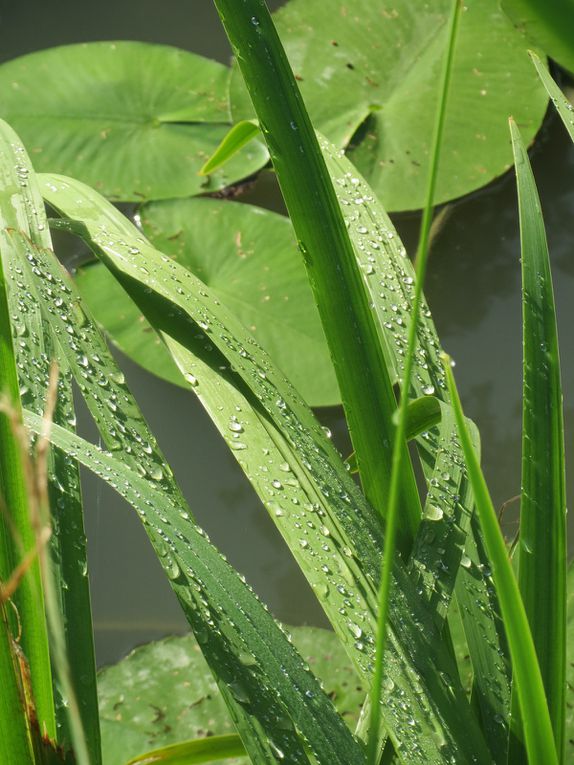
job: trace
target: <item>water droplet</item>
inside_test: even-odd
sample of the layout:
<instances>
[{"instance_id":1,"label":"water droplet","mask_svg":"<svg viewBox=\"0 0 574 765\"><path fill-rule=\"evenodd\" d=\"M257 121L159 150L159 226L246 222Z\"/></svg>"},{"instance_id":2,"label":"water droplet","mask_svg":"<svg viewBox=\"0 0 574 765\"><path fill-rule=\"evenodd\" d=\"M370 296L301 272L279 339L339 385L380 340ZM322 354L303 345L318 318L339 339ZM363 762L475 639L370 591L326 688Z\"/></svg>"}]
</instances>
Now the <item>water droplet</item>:
<instances>
[{"instance_id":1,"label":"water droplet","mask_svg":"<svg viewBox=\"0 0 574 765\"><path fill-rule=\"evenodd\" d=\"M429 506L425 513L425 518L431 521L440 521L444 515L443 510L435 505L429 505Z\"/></svg>"}]
</instances>

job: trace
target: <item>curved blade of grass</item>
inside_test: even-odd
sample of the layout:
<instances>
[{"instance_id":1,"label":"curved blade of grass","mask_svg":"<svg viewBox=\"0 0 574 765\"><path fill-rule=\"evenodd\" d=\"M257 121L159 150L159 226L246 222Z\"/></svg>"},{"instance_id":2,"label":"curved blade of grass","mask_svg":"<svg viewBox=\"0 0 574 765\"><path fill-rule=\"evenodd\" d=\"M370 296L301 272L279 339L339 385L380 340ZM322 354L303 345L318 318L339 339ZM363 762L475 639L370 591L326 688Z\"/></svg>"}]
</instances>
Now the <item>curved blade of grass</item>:
<instances>
[{"instance_id":1,"label":"curved blade of grass","mask_svg":"<svg viewBox=\"0 0 574 765\"><path fill-rule=\"evenodd\" d=\"M29 170L10 145L11 131L7 131L0 125L0 248L2 261L0 265L0 362L2 391L8 398L16 413L20 410L20 390L14 353L5 274L9 269L13 258L23 256L23 247L10 236L10 230L26 225L28 201L23 192L26 186ZM0 534L2 538L2 551L0 555L0 578L6 581L25 554L37 547L37 529L31 516L19 445L12 430L12 424L4 412L0 416L0 491L4 505L0 518ZM21 633L21 646L29 664L31 683L40 728L53 740L56 736L55 713L52 692L52 680L47 629L43 605L44 599L38 559L33 559L19 584L14 596Z\"/></svg>"},{"instance_id":2,"label":"curved blade of grass","mask_svg":"<svg viewBox=\"0 0 574 765\"><path fill-rule=\"evenodd\" d=\"M512 662L513 680L519 699L527 753L530 763L558 763L551 722L535 648L521 596L507 552L506 546L481 468L467 428L449 362L447 357L445 364L447 380L459 434L474 495L486 547L492 567L492 576L498 595Z\"/></svg>"},{"instance_id":3,"label":"curved blade of grass","mask_svg":"<svg viewBox=\"0 0 574 765\"><path fill-rule=\"evenodd\" d=\"M49 493L53 531L50 541L53 565L51 570L58 580L57 587L64 629L65 651L77 697L85 735L93 765L101 763L99 722L93 637L82 507L78 467L57 451L49 456L48 467ZM10 314L14 317L15 348L20 391L26 406L41 415L44 411L48 387L50 360L55 356L60 357L60 373L54 417L55 422L72 426L74 414L70 376L54 338L44 324L39 304L33 300L23 305L22 290L36 293L33 276L21 263L26 253L18 249L18 241L7 230L4 235L10 245L4 249L3 256L7 265L8 298ZM13 168L13 179L19 190L9 226L39 247L51 247L51 241L42 198L38 190L32 166L15 133L4 123L0 121L0 133L8 167ZM69 701L61 698L60 689L55 688L58 741L65 745L69 743L67 724Z\"/></svg>"},{"instance_id":4,"label":"curved blade of grass","mask_svg":"<svg viewBox=\"0 0 574 765\"><path fill-rule=\"evenodd\" d=\"M539 199L527 152L515 122L509 120L515 160L520 219L523 308L523 343L524 349L523 382L522 487L521 494L518 581L538 658L554 732L557 751L561 759L564 743L566 637L566 583L567 561L565 464L563 411L557 328L548 249Z\"/></svg>"},{"instance_id":5,"label":"curved blade of grass","mask_svg":"<svg viewBox=\"0 0 574 765\"><path fill-rule=\"evenodd\" d=\"M334 626L348 646L352 642L351 656L362 676L369 682L374 629L374 609L382 538L377 516L365 501L311 412L241 325L209 295L209 289L192 274L153 249L140 233L107 202L83 184L57 176L40 176L44 193L52 206L76 220L75 229L112 270L166 340L186 379L206 406L301 563L304 572L315 587ZM473 751L480 753L484 746L473 722L461 688L447 689L440 679L440 672L453 672L430 615L417 606L417 595L403 567L396 563L396 598L391 609L394 632L388 657L390 683L385 694L385 714L395 742L412 739L411 712L429 724L418 733L418 747L408 754L414 758L442 757L459 742L449 730L459 728L463 717L465 736L477 736ZM286 464L293 476L283 481L281 463ZM461 700L457 708L451 703L451 693Z\"/></svg>"},{"instance_id":6,"label":"curved blade of grass","mask_svg":"<svg viewBox=\"0 0 574 765\"><path fill-rule=\"evenodd\" d=\"M379 740L380 700L383 675L383 659L386 636L391 582L391 568L394 557L399 528L399 491L406 434L409 386L414 364L417 340L417 329L427 262L430 229L432 221L435 191L450 82L461 4L459 0L453 0L449 23L448 43L446 47L433 142L427 192L416 259L416 275L412 317L408 336L402 389L399 406L399 417L393 445L391 480L389 489L385 545L383 554L381 580L379 592L376 657L371 695L371 716L367 754L368 765L376 765ZM432 513L436 506L430 505ZM437 519L430 515L430 520Z\"/></svg>"},{"instance_id":7,"label":"curved blade of grass","mask_svg":"<svg viewBox=\"0 0 574 765\"><path fill-rule=\"evenodd\" d=\"M55 425L50 434L51 441L107 482L137 510L164 566L168 569L170 581L191 622L201 647L219 682L225 681L237 703L257 714L273 734L273 749L279 760L304 762L293 748L289 752L281 747L289 743L287 735L281 735L295 732L289 723L289 714L320 762L363 762L362 749L354 742L350 733L302 659L264 607L210 543L203 531L191 521L186 508L165 493L161 486L131 469L109 452L105 452L62 428ZM32 413L26 413L26 422L36 433L42 426L42 420ZM283 757L277 754L277 748L283 752Z\"/></svg>"},{"instance_id":8,"label":"curved blade of grass","mask_svg":"<svg viewBox=\"0 0 574 765\"><path fill-rule=\"evenodd\" d=\"M239 736L232 734L227 735L213 736L180 743L153 750L132 759L125 765L151 765L155 763L163 763L167 765L197 765L223 759L245 756L246 752Z\"/></svg>"},{"instance_id":9,"label":"curved blade of grass","mask_svg":"<svg viewBox=\"0 0 574 765\"><path fill-rule=\"evenodd\" d=\"M547 68L533 51L529 51L530 57L537 71L541 81L548 93L572 140L574 140L574 107L566 98L550 74Z\"/></svg>"},{"instance_id":10,"label":"curved blade of grass","mask_svg":"<svg viewBox=\"0 0 574 765\"><path fill-rule=\"evenodd\" d=\"M233 125L215 151L199 171L200 175L207 175L223 166L229 160L248 143L261 133L258 125L255 121L247 120L243 120Z\"/></svg>"},{"instance_id":11,"label":"curved blade of grass","mask_svg":"<svg viewBox=\"0 0 574 765\"><path fill-rule=\"evenodd\" d=\"M391 416L396 404L380 339L379 329L372 312L342 214L315 134L301 97L293 74L265 3L260 0L247 0L241 4L228 0L215 0L215 4L235 53L254 105L305 261L335 368L363 486L368 500L384 516L386 512L391 470L391 454L394 432ZM399 484L399 493L403 510L399 546L406 551L418 525L421 512L420 502L406 445L401 444L404 459Z\"/></svg>"}]
</instances>

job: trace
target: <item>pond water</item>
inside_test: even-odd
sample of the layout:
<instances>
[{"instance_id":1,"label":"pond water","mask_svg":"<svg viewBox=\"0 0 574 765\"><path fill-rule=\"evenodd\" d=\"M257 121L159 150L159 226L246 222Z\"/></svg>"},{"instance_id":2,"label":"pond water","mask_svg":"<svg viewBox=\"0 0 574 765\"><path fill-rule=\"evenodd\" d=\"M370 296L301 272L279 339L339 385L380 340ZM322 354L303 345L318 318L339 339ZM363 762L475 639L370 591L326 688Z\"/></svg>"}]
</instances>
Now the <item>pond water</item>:
<instances>
[{"instance_id":1,"label":"pond water","mask_svg":"<svg viewBox=\"0 0 574 765\"><path fill-rule=\"evenodd\" d=\"M456 361L456 375L467 414L477 422L482 436L484 469L497 507L520 491L521 369L521 321L519 243L514 178L509 174L484 190L452 205L434 242L425 289L443 345ZM242 572L278 618L288 623L326 625L317 602L253 491L193 394L171 386L147 374L123 357L119 357L127 379L199 520L233 565ZM135 514L107 487L86 474L84 484L97 657L100 665L117 660L133 646L170 633L186 631L187 625ZM60 44L103 39L134 39L175 45L226 62L231 52L210 0L183 3L178 0L124 0L117 2L80 3L70 0L49 3L31 0L0 5L0 59L6 60L25 53ZM532 152L533 166L541 196L551 254L561 342L568 461L570 465L569 500L573 495L574 371L573 336L574 314L574 148L557 118L549 114ZM282 210L282 206L272 174L266 173L245 200ZM343 454L350 450L341 410L335 408L318 412ZM415 249L419 215L399 215L393 219L410 253ZM516 517L512 504L504 516L510 534ZM91 435L88 416L78 418L84 435Z\"/></svg>"}]
</instances>

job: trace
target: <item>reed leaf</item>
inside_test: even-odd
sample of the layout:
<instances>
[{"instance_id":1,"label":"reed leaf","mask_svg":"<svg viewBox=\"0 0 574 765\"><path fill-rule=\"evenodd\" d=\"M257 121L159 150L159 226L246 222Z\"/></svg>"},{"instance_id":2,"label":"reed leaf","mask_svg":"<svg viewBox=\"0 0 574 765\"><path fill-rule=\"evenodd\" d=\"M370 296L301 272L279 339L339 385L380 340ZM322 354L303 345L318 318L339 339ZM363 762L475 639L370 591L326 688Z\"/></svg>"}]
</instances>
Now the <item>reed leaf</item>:
<instances>
[{"instance_id":1,"label":"reed leaf","mask_svg":"<svg viewBox=\"0 0 574 765\"><path fill-rule=\"evenodd\" d=\"M245 755L245 750L239 736L234 734L229 735L213 736L188 741L152 750L129 760L127 765L150 765L157 763L168 765L197 765Z\"/></svg>"},{"instance_id":2,"label":"reed leaf","mask_svg":"<svg viewBox=\"0 0 574 765\"><path fill-rule=\"evenodd\" d=\"M248 0L240 5L229 0L214 0L236 56L256 111L307 268L337 376L362 483L369 502L384 516L386 509L390 479L394 426L391 419L396 403L382 349L379 330L371 310L360 271L357 267L347 229L313 128L302 100L293 74L265 3L258 0ZM399 537L399 547L406 552L420 520L421 508L407 447L403 444L404 468L401 472L399 492L403 514Z\"/></svg>"},{"instance_id":3,"label":"reed leaf","mask_svg":"<svg viewBox=\"0 0 574 765\"><path fill-rule=\"evenodd\" d=\"M15 152L11 144L12 132L0 122L0 350L1 388L16 416L20 410L20 390L11 331L12 322L7 292L7 277L13 258L24 258L24 249L20 240L12 235L12 231L27 227L27 202L22 190L27 186L29 168L23 160L24 153ZM0 514L0 578L6 582L25 556L35 550L39 544L39 519L32 518L25 475L21 458L21 447L14 432L10 417L5 412L0 415L0 489L3 504ZM39 726L53 740L56 736L55 713L52 691L52 678L42 583L38 560L35 556L30 561L14 595L13 601L16 608L18 625L17 631L21 633L21 647L29 666L30 678Z\"/></svg>"},{"instance_id":4,"label":"reed leaf","mask_svg":"<svg viewBox=\"0 0 574 765\"><path fill-rule=\"evenodd\" d=\"M81 495L78 467L59 451L48 456L48 477L52 532L50 543L53 574L56 578L60 610L63 618L65 652L80 709L83 728L93 765L101 762L95 662ZM54 357L59 357L60 371L54 415L54 422L73 427L74 413L70 375L56 340L44 323L39 304L34 301L23 302L22 293L27 290L35 295L34 276L21 264L26 251L17 248L18 238L10 235L11 246L3 248L3 257L7 267L8 299L14 334L19 386L25 405L41 415L44 411L49 383L49 364ZM41 247L51 247L51 240L43 203L34 179L33 169L14 132L4 123L0 123L3 149L11 159L19 180L18 194L14 196L14 216L11 226L28 240ZM55 687L58 740L61 744L69 743L67 716L70 705L69 700L61 698L60 689Z\"/></svg>"},{"instance_id":5,"label":"reed leaf","mask_svg":"<svg viewBox=\"0 0 574 765\"><path fill-rule=\"evenodd\" d=\"M539 199L527 152L516 124L512 119L510 125L515 162L518 194L522 259L523 337L524 358L523 375L522 486L521 490L518 581L537 654L553 726L556 748L561 760L564 742L566 638L566 572L567 568L566 493L563 409L556 318L548 249Z\"/></svg>"},{"instance_id":6,"label":"reed leaf","mask_svg":"<svg viewBox=\"0 0 574 765\"><path fill-rule=\"evenodd\" d=\"M242 120L231 127L216 149L199 171L200 175L208 175L218 169L219 169L229 161L248 143L260 134L259 126L256 121L246 120Z\"/></svg>"},{"instance_id":7,"label":"reed leaf","mask_svg":"<svg viewBox=\"0 0 574 765\"><path fill-rule=\"evenodd\" d=\"M18 267L25 277L15 282L23 314L40 305L45 324L60 343L61 350L100 427L104 441L112 450L123 447L122 456L135 469L142 470L150 482L158 481L169 498L177 500L178 512L186 516L185 504L161 455L154 451L155 443L123 383L123 377L111 359L105 343L71 295L71 282L51 252L37 245L21 232L14 230L11 234L21 255ZM246 711L223 682L221 692L230 706L233 719L244 736L251 755L263 762L273 763L275 759L270 742L272 729L274 743L295 762L306 763L308 759L299 737L292 727L288 729L276 722L285 719L286 713L282 704L260 690L261 704L254 715ZM240 668L236 673L247 672L236 652L230 659L220 645L209 655L215 668L225 663L228 684L232 684L233 659ZM332 710L335 728L342 731L341 752L352 759L352 751L359 752L346 727ZM173 557L168 554L165 541L158 532L154 539L166 572L174 572ZM269 636L274 635L287 646L288 654L292 649L269 615L267 627L260 632ZM195 618L195 625L201 624L204 635L208 628L206 615ZM298 711L306 698L301 690L299 700L293 707ZM30 171L26 182L33 187L36 182L35 175ZM308 716L303 731L312 739ZM257 716L265 706L266 716L261 724ZM14 135L13 147L24 154ZM333 753L330 748L324 758L328 761ZM188 617L192 609L184 604ZM276 653L281 656L281 650L275 644ZM300 659L301 673L305 671ZM305 682L297 687L305 689Z\"/></svg>"},{"instance_id":8,"label":"reed leaf","mask_svg":"<svg viewBox=\"0 0 574 765\"><path fill-rule=\"evenodd\" d=\"M460 440L464 452L467 468L472 486L485 544L491 564L492 577L498 595L512 663L513 681L519 700L527 755L530 763L559 763L541 674L527 617L495 510L467 428L448 358L445 359L445 369Z\"/></svg>"},{"instance_id":9,"label":"reed leaf","mask_svg":"<svg viewBox=\"0 0 574 765\"><path fill-rule=\"evenodd\" d=\"M538 56L532 50L529 53L540 79L568 132L573 141L574 139L574 107L564 95Z\"/></svg>"},{"instance_id":10,"label":"reed leaf","mask_svg":"<svg viewBox=\"0 0 574 765\"><path fill-rule=\"evenodd\" d=\"M478 526L471 525L472 539L466 535L473 508L472 495L467 476L456 467L465 461L459 444L435 428L428 428L416 441L429 492L421 526L413 544L412 561L429 559L428 546L434 544L437 550L445 550L447 557L434 554L436 568L425 573L426 593L433 595L432 578L439 580L443 610L448 604L444 596L456 589L475 672L474 685L484 725L491 734L489 741L497 758L503 761L507 746L510 705L510 681L505 640L496 595L489 577L484 574L488 567ZM404 357L412 314L415 275L413 267L390 219L364 179L348 159L322 138L321 147L342 209L348 211L349 231L356 259L362 271L372 310L377 314L385 355L393 384L402 379L404 372ZM448 405L450 401L440 357L440 343L428 305L423 297L418 321L414 372L410 380L409 397L414 400L431 396ZM450 443L451 463L445 470L435 471L435 464L441 441ZM435 541L431 543L424 519L437 514L429 505L437 505L438 496L443 517L432 525ZM443 474L451 475L451 480L444 482ZM452 482L456 475L459 484Z\"/></svg>"}]
</instances>

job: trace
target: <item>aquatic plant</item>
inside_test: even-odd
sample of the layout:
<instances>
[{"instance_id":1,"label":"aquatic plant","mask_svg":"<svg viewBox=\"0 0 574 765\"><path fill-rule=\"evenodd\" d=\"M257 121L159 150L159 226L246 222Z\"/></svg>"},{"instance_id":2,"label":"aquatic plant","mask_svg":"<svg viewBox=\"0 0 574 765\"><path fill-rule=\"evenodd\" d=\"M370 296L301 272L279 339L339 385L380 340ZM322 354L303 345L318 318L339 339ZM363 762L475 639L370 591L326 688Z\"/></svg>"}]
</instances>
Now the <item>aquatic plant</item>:
<instances>
[{"instance_id":1,"label":"aquatic plant","mask_svg":"<svg viewBox=\"0 0 574 765\"><path fill-rule=\"evenodd\" d=\"M245 755L254 763L339 763L566 762L567 617L564 442L557 335L550 269L541 210L522 137L514 121L510 125L517 180L522 248L524 351L523 463L520 533L512 561L480 470L478 432L462 412L449 359L443 354L422 290L447 110L457 86L454 65L461 10L459 2L450 3L422 229L415 271L377 195L345 154L314 129L270 14L261 0L215 0L255 110L238 126L213 129L210 166L220 172L215 188L243 175L228 168L269 156L279 180L329 350L354 449L352 459L343 461L304 399L283 372L274 343L262 347L215 286L150 240L142 229L81 179L35 170L23 143L7 122L0 123L1 372L6 393L0 417L0 479L5 506L0 516L0 674L3 690L0 712L0 753L6 762L113 762L102 757L79 475L81 464L112 486L136 511L185 614L237 733L168 744L133 761L201 762ZM198 526L79 288L53 253L50 229L82 239L98 259L77 282L97 294L107 283L153 329L175 378L198 397L244 471L312 587L335 633L327 639L344 651L365 695L358 721L334 706L326 667L325 688L305 659L310 648L291 638ZM200 96L191 107L176 87L157 124L216 122ZM100 448L75 433L73 389L82 395L101 436ZM151 675L183 644L175 641L131 658L130 683L141 666ZM168 241L166 221L193 208L170 201L142 209ZM572 133L571 109L534 53L534 67ZM113 197L134 186L119 165L108 176L105 161L98 168L103 188ZM67 68L82 51L51 52L56 68ZM133 67L139 50L120 48L123 65ZM139 690L131 694L125 713L138 717ZM425 477L424 493L415 483L415 459ZM212 201L196 200L198 215L213 208ZM3 73L27 75L22 61ZM105 680L108 691L121 681L121 672ZM243 149L263 137L246 160ZM465 675L464 656L469 656L473 676ZM154 193L152 171L143 196Z\"/></svg>"}]
</instances>

